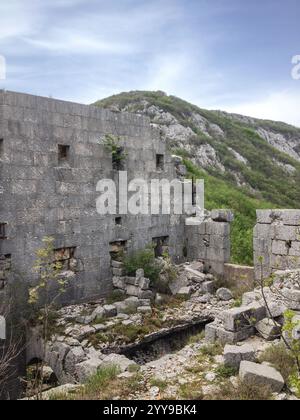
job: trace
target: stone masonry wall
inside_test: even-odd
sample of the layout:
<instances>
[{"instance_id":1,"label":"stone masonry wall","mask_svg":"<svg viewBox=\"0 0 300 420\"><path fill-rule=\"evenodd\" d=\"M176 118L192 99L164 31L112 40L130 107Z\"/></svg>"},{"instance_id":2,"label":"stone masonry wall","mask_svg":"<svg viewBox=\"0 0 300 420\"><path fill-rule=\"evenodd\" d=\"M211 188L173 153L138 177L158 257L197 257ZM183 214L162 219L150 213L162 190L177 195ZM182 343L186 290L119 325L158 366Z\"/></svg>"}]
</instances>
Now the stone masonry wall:
<instances>
[{"instance_id":1,"label":"stone masonry wall","mask_svg":"<svg viewBox=\"0 0 300 420\"><path fill-rule=\"evenodd\" d=\"M8 268L23 281L32 284L35 280L32 271L36 250L42 246L42 237L53 236L59 254L66 265L77 273L64 297L65 304L107 295L112 286L110 244L120 240L128 252L141 249L151 243L154 238L167 237L170 255L175 259L182 260L184 247L184 222L182 216L173 215L153 216L123 216L116 222L116 217L99 215L96 210L96 201L100 194L96 192L97 181L105 178L116 179L118 173L113 169L112 156L101 142L108 133L120 137L120 145L124 150L124 168L128 173L128 181L137 178L148 179L152 178L172 180L177 177L176 169L158 130L153 129L148 118L131 114L112 112L94 107L23 94L0 91L0 223L2 235L0 239L1 285L5 282L5 272ZM59 148L68 153L68 158L59 160ZM158 154L160 167L156 167ZM10 267L6 264L9 257Z\"/></svg>"},{"instance_id":2,"label":"stone masonry wall","mask_svg":"<svg viewBox=\"0 0 300 420\"><path fill-rule=\"evenodd\" d=\"M263 276L267 277L275 271L300 268L300 210L257 210L257 223L254 230L254 256L255 276L259 280L262 272Z\"/></svg>"}]
</instances>

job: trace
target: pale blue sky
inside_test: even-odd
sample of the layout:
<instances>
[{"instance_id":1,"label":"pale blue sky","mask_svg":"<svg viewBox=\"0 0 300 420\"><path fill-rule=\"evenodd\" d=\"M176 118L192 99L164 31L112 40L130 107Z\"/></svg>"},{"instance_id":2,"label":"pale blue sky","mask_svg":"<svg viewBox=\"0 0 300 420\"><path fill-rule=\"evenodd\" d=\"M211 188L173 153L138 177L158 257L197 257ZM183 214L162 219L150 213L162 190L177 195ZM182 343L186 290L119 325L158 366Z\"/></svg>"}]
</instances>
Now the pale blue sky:
<instances>
[{"instance_id":1,"label":"pale blue sky","mask_svg":"<svg viewBox=\"0 0 300 420\"><path fill-rule=\"evenodd\" d=\"M0 53L7 59L7 79L0 82L0 88L87 103L122 91L135 90L162 90L190 101L204 108L228 110L265 118L277 119L300 125L300 82L291 78L292 56L300 54L300 1L294 0L189 0L2 0L0 4Z\"/></svg>"}]
</instances>

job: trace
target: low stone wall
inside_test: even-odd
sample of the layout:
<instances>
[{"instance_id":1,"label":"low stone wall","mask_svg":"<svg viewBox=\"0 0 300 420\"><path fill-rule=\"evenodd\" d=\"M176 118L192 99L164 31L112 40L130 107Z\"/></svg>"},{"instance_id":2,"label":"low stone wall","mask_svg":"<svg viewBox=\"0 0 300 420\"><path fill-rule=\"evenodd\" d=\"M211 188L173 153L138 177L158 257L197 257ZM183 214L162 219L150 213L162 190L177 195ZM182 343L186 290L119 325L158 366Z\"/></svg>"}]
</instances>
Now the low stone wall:
<instances>
[{"instance_id":1,"label":"low stone wall","mask_svg":"<svg viewBox=\"0 0 300 420\"><path fill-rule=\"evenodd\" d=\"M254 254L255 278L260 279L262 273L263 277L269 277L274 271L300 268L300 210L257 210L257 223L254 230Z\"/></svg>"}]
</instances>

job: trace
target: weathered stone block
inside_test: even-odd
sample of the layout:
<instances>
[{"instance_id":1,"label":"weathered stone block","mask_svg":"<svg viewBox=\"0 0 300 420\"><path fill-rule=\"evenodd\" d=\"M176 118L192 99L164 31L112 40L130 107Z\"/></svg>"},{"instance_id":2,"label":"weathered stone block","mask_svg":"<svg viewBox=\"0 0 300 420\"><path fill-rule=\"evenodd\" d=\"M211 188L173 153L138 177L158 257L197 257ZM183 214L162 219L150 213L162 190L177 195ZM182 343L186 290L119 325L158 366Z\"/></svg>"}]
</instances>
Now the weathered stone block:
<instances>
[{"instance_id":1,"label":"weathered stone block","mask_svg":"<svg viewBox=\"0 0 300 420\"><path fill-rule=\"evenodd\" d=\"M217 290L216 295L220 300L225 301L229 301L233 299L233 295L231 291L229 289L225 288L221 288Z\"/></svg>"},{"instance_id":2,"label":"weathered stone block","mask_svg":"<svg viewBox=\"0 0 300 420\"><path fill-rule=\"evenodd\" d=\"M115 317L117 314L117 308L113 305L105 305L103 306L104 312L104 316L108 318Z\"/></svg>"},{"instance_id":3,"label":"weathered stone block","mask_svg":"<svg viewBox=\"0 0 300 420\"><path fill-rule=\"evenodd\" d=\"M293 289L289 289L285 288L286 289L283 289L282 293L285 298L285 303L288 307L289 309L293 310L300 311L300 290Z\"/></svg>"},{"instance_id":4,"label":"weathered stone block","mask_svg":"<svg viewBox=\"0 0 300 420\"><path fill-rule=\"evenodd\" d=\"M225 222L229 223L233 222L234 218L234 216L231 210L226 210L220 209L222 210L212 210L211 213L211 217L213 221L220 222Z\"/></svg>"},{"instance_id":5,"label":"weathered stone block","mask_svg":"<svg viewBox=\"0 0 300 420\"><path fill-rule=\"evenodd\" d=\"M236 332L241 330L247 327L252 326L262 319L266 317L266 308L258 303L253 303L252 305L245 307L233 308L224 312L223 315L224 328L229 331Z\"/></svg>"},{"instance_id":6,"label":"weathered stone block","mask_svg":"<svg viewBox=\"0 0 300 420\"><path fill-rule=\"evenodd\" d=\"M113 286L116 288L124 290L125 288L125 282L124 278L120 277L113 277Z\"/></svg>"},{"instance_id":7,"label":"weathered stone block","mask_svg":"<svg viewBox=\"0 0 300 420\"><path fill-rule=\"evenodd\" d=\"M201 292L205 294L214 294L216 289L216 285L215 281L206 281L202 283L201 288Z\"/></svg>"},{"instance_id":8,"label":"weathered stone block","mask_svg":"<svg viewBox=\"0 0 300 420\"><path fill-rule=\"evenodd\" d=\"M286 242L282 241L279 241L277 240L272 242L272 253L276 255L287 255L288 253L288 248Z\"/></svg>"},{"instance_id":9,"label":"weathered stone block","mask_svg":"<svg viewBox=\"0 0 300 420\"><path fill-rule=\"evenodd\" d=\"M284 380L281 374L277 370L272 367L266 365L262 365L251 362L246 361L242 361L240 365L240 370L239 375L242 382L249 385L252 385L268 387L270 388L272 392L280 392L283 388L285 384Z\"/></svg>"},{"instance_id":10,"label":"weathered stone block","mask_svg":"<svg viewBox=\"0 0 300 420\"><path fill-rule=\"evenodd\" d=\"M226 345L223 353L225 366L226 365L235 368L235 369L239 369L241 361L249 361L254 362L255 360L255 352L254 348L250 345L246 344L242 346L238 346Z\"/></svg>"},{"instance_id":11,"label":"weathered stone block","mask_svg":"<svg viewBox=\"0 0 300 420\"><path fill-rule=\"evenodd\" d=\"M279 324L272 322L274 321L268 318L265 318L257 323L255 327L257 331L261 337L268 341L272 341L280 337L281 331L281 327Z\"/></svg>"},{"instance_id":12,"label":"weathered stone block","mask_svg":"<svg viewBox=\"0 0 300 420\"><path fill-rule=\"evenodd\" d=\"M245 327L239 331L235 332L228 331L219 325L213 323L207 325L205 329L205 338L207 342L213 343L218 341L222 344L235 344L239 342L243 341L247 339L255 334L255 329L252 327Z\"/></svg>"}]
</instances>

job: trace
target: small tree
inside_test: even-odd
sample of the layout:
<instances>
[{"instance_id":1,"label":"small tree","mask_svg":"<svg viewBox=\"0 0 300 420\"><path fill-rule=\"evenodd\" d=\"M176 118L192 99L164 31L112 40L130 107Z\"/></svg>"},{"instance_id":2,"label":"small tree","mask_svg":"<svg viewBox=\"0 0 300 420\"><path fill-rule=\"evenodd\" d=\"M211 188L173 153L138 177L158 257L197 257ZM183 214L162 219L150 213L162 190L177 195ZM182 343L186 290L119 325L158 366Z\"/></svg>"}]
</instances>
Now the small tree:
<instances>
[{"instance_id":1,"label":"small tree","mask_svg":"<svg viewBox=\"0 0 300 420\"><path fill-rule=\"evenodd\" d=\"M297 369L297 373L290 378L290 382L293 387L297 389L300 396L300 340L294 337L295 328L299 327L300 322L294 320L296 313L289 310L284 313L285 321L281 334L281 337L286 347L292 355L294 359L295 365ZM269 278L264 278L263 271L263 257L259 257L260 269L260 277L258 281L260 289L263 299L265 305L267 309L268 316L272 321L277 328L277 324L278 325L275 318L272 313L265 290L265 287L269 287L273 293L278 295L282 297L286 300L288 300L279 289L274 286L274 275L269 276Z\"/></svg>"},{"instance_id":2,"label":"small tree","mask_svg":"<svg viewBox=\"0 0 300 420\"><path fill-rule=\"evenodd\" d=\"M38 321L41 326L42 331L43 349L43 355L44 357L36 373L35 382L35 387L37 391L36 395L37 399L41 398L43 382L44 359L46 354L47 346L47 340L49 339L50 327L50 323L53 313L56 308L56 302L59 297L66 292L68 280L62 276L63 264L55 259L54 238L50 237L45 237L43 240L44 246L36 251L36 260L33 268L38 277L37 285L29 289L29 304L35 306L38 311Z\"/></svg>"}]
</instances>

